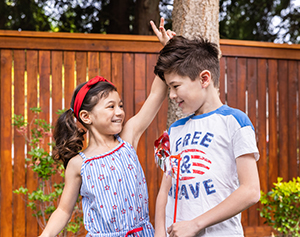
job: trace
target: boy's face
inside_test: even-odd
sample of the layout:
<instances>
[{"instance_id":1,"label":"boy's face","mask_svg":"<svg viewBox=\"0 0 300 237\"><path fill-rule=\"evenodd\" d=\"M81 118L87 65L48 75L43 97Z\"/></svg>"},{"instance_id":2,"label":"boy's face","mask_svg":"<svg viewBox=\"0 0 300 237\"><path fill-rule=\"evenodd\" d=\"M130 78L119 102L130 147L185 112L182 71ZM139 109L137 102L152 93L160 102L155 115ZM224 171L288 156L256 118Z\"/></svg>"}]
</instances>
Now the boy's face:
<instances>
[{"instance_id":1,"label":"boy's face","mask_svg":"<svg viewBox=\"0 0 300 237\"><path fill-rule=\"evenodd\" d=\"M205 106L207 98L207 93L205 89L207 87L203 83L202 78L201 80L199 75L193 82L188 76L181 76L175 73L170 73L164 75L166 82L170 89L169 95L170 99L174 100L182 110L183 114L187 115L190 114L195 113L195 115L203 114L203 106Z\"/></svg>"}]
</instances>

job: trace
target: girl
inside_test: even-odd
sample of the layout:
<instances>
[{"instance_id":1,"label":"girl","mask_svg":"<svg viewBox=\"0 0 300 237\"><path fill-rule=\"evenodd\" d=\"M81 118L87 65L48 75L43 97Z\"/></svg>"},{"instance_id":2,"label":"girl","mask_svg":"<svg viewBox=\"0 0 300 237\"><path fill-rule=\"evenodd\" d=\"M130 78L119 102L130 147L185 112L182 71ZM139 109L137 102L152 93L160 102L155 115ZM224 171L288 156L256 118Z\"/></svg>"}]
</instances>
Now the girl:
<instances>
[{"instance_id":1,"label":"girl","mask_svg":"<svg viewBox=\"0 0 300 237\"><path fill-rule=\"evenodd\" d=\"M75 89L72 99L71 108L60 116L55 127L54 134L56 145L53 152L55 159L63 161L65 168L65 187L58 207L51 216L41 237L56 236L65 226L70 218L79 193L81 194L84 217L84 226L88 232L87 236L97 237L104 236L108 237L117 236L125 236L136 233L140 236L154 236L154 230L149 220L148 209L148 196L144 173L137 157L136 150L140 137L156 115L167 93L167 88L165 83L156 76L153 82L150 94L139 112L123 126L124 116L123 103L114 85L102 77L97 76L89 81L80 85ZM166 32L163 28L163 20L162 18L159 32L151 22L158 37L163 45L173 36L173 32ZM88 130L89 142L88 146L82 153L84 130L77 127L74 117Z\"/></svg>"}]
</instances>

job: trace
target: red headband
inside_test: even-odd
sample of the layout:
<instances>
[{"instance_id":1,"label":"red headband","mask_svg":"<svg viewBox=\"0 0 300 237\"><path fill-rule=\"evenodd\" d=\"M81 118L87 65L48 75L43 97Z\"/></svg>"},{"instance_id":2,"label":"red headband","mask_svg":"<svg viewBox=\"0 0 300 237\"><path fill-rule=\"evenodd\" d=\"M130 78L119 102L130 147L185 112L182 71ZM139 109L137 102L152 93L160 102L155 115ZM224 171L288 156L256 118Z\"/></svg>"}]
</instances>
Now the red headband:
<instances>
[{"instance_id":1,"label":"red headband","mask_svg":"<svg viewBox=\"0 0 300 237\"><path fill-rule=\"evenodd\" d=\"M73 110L75 115L78 120L79 116L79 111L81 107L83 101L87 93L93 85L97 84L99 82L104 81L102 82L107 82L114 86L113 83L112 83L106 79L100 76L97 76L91 79L80 89L75 98L74 104L74 108Z\"/></svg>"}]
</instances>

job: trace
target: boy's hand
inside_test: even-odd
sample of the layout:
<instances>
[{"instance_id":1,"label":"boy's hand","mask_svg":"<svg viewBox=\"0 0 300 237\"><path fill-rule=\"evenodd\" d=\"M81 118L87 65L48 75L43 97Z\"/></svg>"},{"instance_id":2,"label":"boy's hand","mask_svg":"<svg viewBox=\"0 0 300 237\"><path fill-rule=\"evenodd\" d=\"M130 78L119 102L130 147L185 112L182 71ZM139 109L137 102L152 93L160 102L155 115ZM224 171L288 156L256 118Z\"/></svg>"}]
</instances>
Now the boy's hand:
<instances>
[{"instance_id":1,"label":"boy's hand","mask_svg":"<svg viewBox=\"0 0 300 237\"><path fill-rule=\"evenodd\" d=\"M156 230L155 229L155 233L154 237L166 237L167 236L165 232L159 234L159 232L158 234Z\"/></svg>"},{"instance_id":2,"label":"boy's hand","mask_svg":"<svg viewBox=\"0 0 300 237\"><path fill-rule=\"evenodd\" d=\"M173 31L169 30L166 31L164 27L164 19L162 16L161 19L159 29L158 29L153 21L150 21L151 26L154 32L163 46L165 46L168 41L176 35L177 34Z\"/></svg>"},{"instance_id":3,"label":"boy's hand","mask_svg":"<svg viewBox=\"0 0 300 237\"><path fill-rule=\"evenodd\" d=\"M170 237L191 237L197 235L197 234L199 231L193 222L192 220L190 221L185 221L177 222L168 227L167 231Z\"/></svg>"}]
</instances>

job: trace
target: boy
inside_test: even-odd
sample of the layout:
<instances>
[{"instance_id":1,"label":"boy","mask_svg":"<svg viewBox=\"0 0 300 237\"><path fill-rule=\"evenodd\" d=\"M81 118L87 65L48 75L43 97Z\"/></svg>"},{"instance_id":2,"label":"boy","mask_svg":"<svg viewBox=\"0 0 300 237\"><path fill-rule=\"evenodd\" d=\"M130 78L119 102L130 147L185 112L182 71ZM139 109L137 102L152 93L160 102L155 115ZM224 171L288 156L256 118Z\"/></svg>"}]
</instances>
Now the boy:
<instances>
[{"instance_id":1,"label":"boy","mask_svg":"<svg viewBox=\"0 0 300 237\"><path fill-rule=\"evenodd\" d=\"M166 82L170 90L169 95L179 106L187 117L177 121L170 126L169 130L171 155L181 154L180 173L181 177L178 188L177 221L172 224L173 220L176 185L176 180L168 176L163 177L160 190L157 197L155 220L155 236L159 237L166 236L166 232L171 236L222 236L239 237L244 236L241 224L241 212L257 202L260 197L260 190L258 173L256 163L259 157L258 150L256 144L254 128L246 114L239 110L231 108L221 103L218 92L219 74L218 46L200 37L194 40L190 40L180 36L175 36L161 51L155 69L155 73Z\"/></svg>"}]
</instances>

